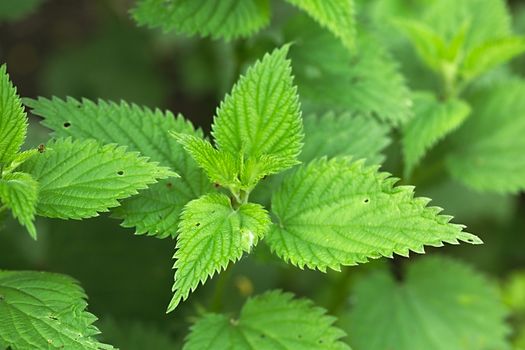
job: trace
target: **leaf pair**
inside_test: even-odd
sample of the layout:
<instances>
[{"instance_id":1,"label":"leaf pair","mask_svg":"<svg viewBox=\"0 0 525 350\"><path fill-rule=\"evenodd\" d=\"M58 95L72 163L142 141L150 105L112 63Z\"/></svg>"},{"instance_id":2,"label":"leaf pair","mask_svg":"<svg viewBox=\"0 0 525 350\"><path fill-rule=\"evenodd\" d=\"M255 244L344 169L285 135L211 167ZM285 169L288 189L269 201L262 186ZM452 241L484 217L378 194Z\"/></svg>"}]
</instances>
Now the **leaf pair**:
<instances>
[{"instance_id":1,"label":"leaf pair","mask_svg":"<svg viewBox=\"0 0 525 350\"><path fill-rule=\"evenodd\" d=\"M170 212L170 227L178 225L174 296L169 309L173 309L200 284L251 249L263 238L279 256L297 266L325 270L365 262L369 259L396 254L408 255L410 250L422 253L424 245L441 246L443 242L454 243L461 241L480 243L478 238L462 231L462 226L449 223L450 217L439 215L440 208L427 207L429 199L413 198L413 188L404 186L394 187L397 180L377 171L377 166L364 166L364 161L353 161L344 157L349 150L339 149L328 141L325 149L311 149L300 158L311 163L286 174L274 188L259 183L257 191L274 191L271 208L276 221L271 224L267 211L260 205L249 202L250 191L264 174L280 171L296 163L302 140L302 128L296 89L292 82L290 63L286 58L287 45L267 55L253 66L239 81L217 111L213 128L214 144L204 140L179 117L121 104L52 100L28 101L36 113L45 117L44 123L54 129L57 134L85 138L97 137L102 143L119 142L183 173L183 179L158 185L158 190L147 190L134 197L134 212L125 202L118 214L125 218L125 223L138 222L141 231L149 228L162 229L164 219L156 209L165 203ZM315 148L334 132L340 133L338 125L353 125L356 140L372 129L379 139L366 141L368 151L356 147L353 153L377 158L379 152L388 140L386 134L388 128L365 116L344 114L332 119L329 113L324 124L323 119L307 121L306 143ZM207 177L224 185L215 193ZM179 221L174 217L187 202ZM182 145L168 134L171 128ZM334 159L314 159L324 154Z\"/></svg>"},{"instance_id":2,"label":"leaf pair","mask_svg":"<svg viewBox=\"0 0 525 350\"><path fill-rule=\"evenodd\" d=\"M247 203L247 196L239 199L233 183L229 187L233 195L230 199L222 194L207 195L188 203L181 218L176 254L175 295L170 304L170 312L202 282L227 266L228 262L238 260L244 251L249 252L253 244L263 237L276 254L295 265L324 271L328 268L339 270L341 266L366 262L370 259L395 254L408 255L410 250L423 253L425 245L441 246L444 242L456 244L460 241L480 243L479 238L462 231L463 226L448 223L451 217L438 215L441 209L426 206L429 200L422 198L414 199L411 187L393 187L396 180L383 173L377 173L377 166L365 167L362 161L352 162L346 158L316 160L283 178L279 188L272 195L272 210L276 220L270 227L267 213L261 206ZM241 78L219 109L213 127L213 132L218 148L205 141L178 135L180 141L213 181L221 179L228 181L240 173L224 173L228 165L245 164L234 161L236 154L240 154L241 161L266 155L280 157L293 164L300 148L301 132L298 104L284 47L263 58ZM242 175L236 179L242 186Z\"/></svg>"},{"instance_id":3,"label":"leaf pair","mask_svg":"<svg viewBox=\"0 0 525 350\"><path fill-rule=\"evenodd\" d=\"M0 199L2 209L9 208L16 219L27 228L32 237L36 239L36 230L33 223L35 215L68 219L78 219L96 216L100 212L119 205L118 200L129 197L160 179L177 175L167 168L160 167L135 153L127 153L124 148L113 145L101 146L95 140L75 141L68 139L60 139L50 142L39 150L32 150L18 153L25 139L27 124L26 115L15 89L10 82L5 65L0 68ZM69 128L73 125L68 121L63 123L63 128Z\"/></svg>"},{"instance_id":4,"label":"leaf pair","mask_svg":"<svg viewBox=\"0 0 525 350\"><path fill-rule=\"evenodd\" d=\"M179 32L191 35L211 36L213 38L221 38L230 39L240 37L246 37L258 31L267 25L270 20L270 2L266 0L175 0L167 2L163 0L139 0L136 7L133 11L133 17L139 24L154 27L160 27L165 31L175 30ZM324 27L331 31L348 49L353 49L355 40L355 27L354 0L334 0L330 1L316 0L285 0L307 13Z\"/></svg>"},{"instance_id":5,"label":"leaf pair","mask_svg":"<svg viewBox=\"0 0 525 350\"><path fill-rule=\"evenodd\" d=\"M190 135L178 134L174 135L185 149L206 172L211 181L230 189L231 199L223 194L209 194L188 203L184 209L179 226L175 267L177 268L174 287L175 294L167 310L171 311L201 282L227 266L229 262L239 260L244 251L248 252L268 231L270 220L267 212L262 206L248 202L249 194L260 179L267 175L276 173L298 163L297 157L301 149L303 136L298 97L292 80L290 63L286 58L289 46L285 46L266 55L246 72L218 108L212 129L217 149L207 141Z\"/></svg>"},{"instance_id":6,"label":"leaf pair","mask_svg":"<svg viewBox=\"0 0 525 350\"><path fill-rule=\"evenodd\" d=\"M457 81L464 85L484 73L504 63L525 51L525 37L511 35L507 12L504 1L500 0L481 1L477 0L468 0L460 2L446 0L437 2L432 6L427 7L422 16L422 20L410 19L400 19L395 22L409 39L424 63L430 68L443 76L445 84L456 85ZM455 94L456 86L445 86L447 93ZM442 16L446 12L449 16Z\"/></svg>"}]
</instances>

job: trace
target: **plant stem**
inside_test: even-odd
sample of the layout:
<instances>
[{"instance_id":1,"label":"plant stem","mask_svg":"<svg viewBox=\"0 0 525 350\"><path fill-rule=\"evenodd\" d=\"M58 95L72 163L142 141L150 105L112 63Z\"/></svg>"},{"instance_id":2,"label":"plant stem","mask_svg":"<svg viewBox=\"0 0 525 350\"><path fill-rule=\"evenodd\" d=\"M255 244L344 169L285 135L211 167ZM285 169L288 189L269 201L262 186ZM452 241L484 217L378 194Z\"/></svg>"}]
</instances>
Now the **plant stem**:
<instances>
[{"instance_id":1,"label":"plant stem","mask_svg":"<svg viewBox=\"0 0 525 350\"><path fill-rule=\"evenodd\" d=\"M353 269L346 267L340 274L340 276L337 282L332 289L333 291L333 295L331 304L328 308L330 315L337 315L341 312L345 305L349 297L350 293L350 287L352 283L351 272L349 272Z\"/></svg>"},{"instance_id":2,"label":"plant stem","mask_svg":"<svg viewBox=\"0 0 525 350\"><path fill-rule=\"evenodd\" d=\"M229 264L227 268L221 273L217 276L217 280L213 294L211 298L210 306L209 307L212 312L218 312L222 311L223 305L223 301L224 293L232 272L232 264Z\"/></svg>"}]
</instances>

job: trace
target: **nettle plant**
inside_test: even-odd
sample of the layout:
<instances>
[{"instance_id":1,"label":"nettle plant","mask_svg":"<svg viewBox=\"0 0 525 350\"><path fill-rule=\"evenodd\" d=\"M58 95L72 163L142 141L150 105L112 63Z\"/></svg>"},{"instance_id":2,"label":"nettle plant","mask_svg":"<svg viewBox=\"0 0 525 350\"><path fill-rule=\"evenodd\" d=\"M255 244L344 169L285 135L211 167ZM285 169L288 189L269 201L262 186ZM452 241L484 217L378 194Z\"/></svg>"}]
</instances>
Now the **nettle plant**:
<instances>
[{"instance_id":1,"label":"nettle plant","mask_svg":"<svg viewBox=\"0 0 525 350\"><path fill-rule=\"evenodd\" d=\"M217 108L209 138L181 116L126 103L54 98L25 99L23 103L53 131L53 139L37 149L20 152L28 126L24 109L3 65L0 71L0 211L10 211L35 239L34 215L64 219L85 219L106 211L139 234L176 240L173 294L167 310L172 313L196 289L246 255L262 241L282 260L301 269L336 270L397 254L408 258L409 252L424 253L424 246L482 242L422 197L414 196L414 189L378 169L385 158L382 151L397 137L402 148L404 182L421 182L450 173L454 179L479 190L512 193L525 189L525 83L499 66L525 50L524 38L511 34L508 11L501 0L435 1L422 8L410 8L395 0L389 2L289 0L311 17L298 14L279 30L281 44L249 67ZM341 325L321 307L277 289L248 299L238 316L205 312L191 328L183 349L349 349L508 349L506 314L497 292L484 277L459 262L439 256L408 262L402 280L391 271L373 271L354 287L352 308L341 311ZM24 349L43 348L90 349L113 348L97 340L96 318L86 311L85 294L74 279L53 273L0 271L0 348ZM142 0L132 12L138 23L189 34L229 39L249 36L269 23L269 1L201 0ZM421 60L418 70L408 61L404 76L390 51L406 58L411 54L410 43ZM422 80L412 91L406 85L415 76Z\"/></svg>"}]
</instances>

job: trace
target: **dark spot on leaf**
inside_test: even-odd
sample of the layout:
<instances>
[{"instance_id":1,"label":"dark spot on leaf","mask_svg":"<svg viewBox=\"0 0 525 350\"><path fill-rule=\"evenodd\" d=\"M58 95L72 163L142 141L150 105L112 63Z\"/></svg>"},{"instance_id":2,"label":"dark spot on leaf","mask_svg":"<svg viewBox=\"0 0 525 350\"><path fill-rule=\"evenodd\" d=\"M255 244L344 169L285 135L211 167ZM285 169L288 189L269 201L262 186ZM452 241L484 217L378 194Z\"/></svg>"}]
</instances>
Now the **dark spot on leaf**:
<instances>
[{"instance_id":1,"label":"dark spot on leaf","mask_svg":"<svg viewBox=\"0 0 525 350\"><path fill-rule=\"evenodd\" d=\"M365 199L364 200L365 205L366 204L370 202L370 200L371 199L367 198Z\"/></svg>"},{"instance_id":2,"label":"dark spot on leaf","mask_svg":"<svg viewBox=\"0 0 525 350\"><path fill-rule=\"evenodd\" d=\"M173 184L170 182L169 181L166 185L167 188L172 189L173 188Z\"/></svg>"},{"instance_id":3,"label":"dark spot on leaf","mask_svg":"<svg viewBox=\"0 0 525 350\"><path fill-rule=\"evenodd\" d=\"M120 176L122 176L124 173L124 171L121 170L116 173Z\"/></svg>"},{"instance_id":4,"label":"dark spot on leaf","mask_svg":"<svg viewBox=\"0 0 525 350\"><path fill-rule=\"evenodd\" d=\"M200 223L196 223L196 225L194 226L198 227L202 224Z\"/></svg>"},{"instance_id":5,"label":"dark spot on leaf","mask_svg":"<svg viewBox=\"0 0 525 350\"><path fill-rule=\"evenodd\" d=\"M46 149L45 145L44 144L40 144L37 149L39 153L44 153Z\"/></svg>"},{"instance_id":6,"label":"dark spot on leaf","mask_svg":"<svg viewBox=\"0 0 525 350\"><path fill-rule=\"evenodd\" d=\"M63 128L68 128L72 125L71 124L70 122L64 122L63 126L65 127Z\"/></svg>"},{"instance_id":7,"label":"dark spot on leaf","mask_svg":"<svg viewBox=\"0 0 525 350\"><path fill-rule=\"evenodd\" d=\"M0 301L3 301L4 300L4 296L2 295L0 295Z\"/></svg>"},{"instance_id":8,"label":"dark spot on leaf","mask_svg":"<svg viewBox=\"0 0 525 350\"><path fill-rule=\"evenodd\" d=\"M218 183L214 183L214 187L217 188L221 187L220 186L220 184Z\"/></svg>"},{"instance_id":9,"label":"dark spot on leaf","mask_svg":"<svg viewBox=\"0 0 525 350\"><path fill-rule=\"evenodd\" d=\"M268 179L266 178L269 176L266 175L264 176L263 176L262 180Z\"/></svg>"},{"instance_id":10,"label":"dark spot on leaf","mask_svg":"<svg viewBox=\"0 0 525 350\"><path fill-rule=\"evenodd\" d=\"M260 334L260 338L262 339L266 338L265 334Z\"/></svg>"},{"instance_id":11,"label":"dark spot on leaf","mask_svg":"<svg viewBox=\"0 0 525 350\"><path fill-rule=\"evenodd\" d=\"M318 342L319 344L323 344L323 340L321 338Z\"/></svg>"},{"instance_id":12,"label":"dark spot on leaf","mask_svg":"<svg viewBox=\"0 0 525 350\"><path fill-rule=\"evenodd\" d=\"M302 335L300 334L298 334L297 338L300 339L302 339Z\"/></svg>"},{"instance_id":13,"label":"dark spot on leaf","mask_svg":"<svg viewBox=\"0 0 525 350\"><path fill-rule=\"evenodd\" d=\"M48 316L49 319L57 321L59 319L55 316L51 315Z\"/></svg>"}]
</instances>

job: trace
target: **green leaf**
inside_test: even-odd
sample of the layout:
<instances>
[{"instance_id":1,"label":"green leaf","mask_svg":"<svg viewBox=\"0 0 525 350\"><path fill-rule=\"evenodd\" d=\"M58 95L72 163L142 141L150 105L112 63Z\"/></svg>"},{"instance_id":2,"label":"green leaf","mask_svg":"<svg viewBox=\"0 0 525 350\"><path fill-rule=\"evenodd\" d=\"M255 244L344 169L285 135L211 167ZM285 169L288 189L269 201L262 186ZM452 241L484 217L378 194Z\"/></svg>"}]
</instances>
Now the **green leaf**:
<instances>
[{"instance_id":1,"label":"green leaf","mask_svg":"<svg viewBox=\"0 0 525 350\"><path fill-rule=\"evenodd\" d=\"M167 2L163 0L139 0L132 14L135 20L141 25L145 25L154 28L160 27L166 32L174 30L178 32L190 35L210 36L214 38L230 39L250 36L268 24L270 16L269 0L174 0Z\"/></svg>"},{"instance_id":2,"label":"green leaf","mask_svg":"<svg viewBox=\"0 0 525 350\"><path fill-rule=\"evenodd\" d=\"M470 51L463 61L461 68L461 73L464 77L465 80L470 80L495 67L504 63L518 55L522 54L525 50L525 38L520 36L510 36L504 38L491 40L486 42Z\"/></svg>"},{"instance_id":3,"label":"green leaf","mask_svg":"<svg viewBox=\"0 0 525 350\"><path fill-rule=\"evenodd\" d=\"M293 64L293 70L302 104L308 110L319 114L324 113L328 110L357 113L367 117L376 116L382 121L386 121L393 125L399 125L411 118L411 97L403 77L400 73L398 65L388 53L375 39L365 32L358 36L355 51L349 52L338 40L307 18L303 17L291 23L287 30L287 40L297 42L292 48L290 54Z\"/></svg>"},{"instance_id":4,"label":"green leaf","mask_svg":"<svg viewBox=\"0 0 525 350\"><path fill-rule=\"evenodd\" d=\"M167 169L140 157L135 153L125 152L125 148L112 145L100 146L95 140L75 141L68 138L52 141L47 145L48 150L30 159L21 166L21 170L32 175L39 184L39 197L37 209L38 215L56 218L71 219L79 219L97 216L99 212L103 212L119 205L118 200L126 198L136 194L138 190L147 188L149 184L155 183L157 179L162 179L176 175Z\"/></svg>"},{"instance_id":5,"label":"green leaf","mask_svg":"<svg viewBox=\"0 0 525 350\"><path fill-rule=\"evenodd\" d=\"M510 35L510 17L507 8L506 2L502 0L465 0L461 1L451 0L442 0L438 1L433 1L430 5L424 6L424 12L418 16L420 20L439 34L446 42L450 42L455 37L465 28L465 24L468 23L468 29L465 35L464 45L463 46L466 52L492 39L502 38Z\"/></svg>"},{"instance_id":6,"label":"green leaf","mask_svg":"<svg viewBox=\"0 0 525 350\"><path fill-rule=\"evenodd\" d=\"M100 343L93 337L100 332L93 324L97 318L85 310L87 305L85 293L78 284L78 282L67 276L52 273L23 271L0 271L0 348L11 348L21 350L61 348L68 349L114 349L109 345Z\"/></svg>"},{"instance_id":7,"label":"green leaf","mask_svg":"<svg viewBox=\"0 0 525 350\"><path fill-rule=\"evenodd\" d=\"M482 243L478 237L462 231L464 226L449 223L451 216L438 215L441 209L436 207L427 207L429 198L413 198L413 187L407 186L394 187L395 178L389 178L387 173L377 173L377 166L364 167L362 161L350 163L348 159L334 159L329 161L322 159L313 162L288 176L283 182L281 188L272 196L272 210L277 220L265 238L271 249L280 257L299 267L316 268L324 272L328 268L339 270L342 265L354 265L367 262L371 258L392 257L393 253L408 257L409 251L424 253L424 246L442 246L443 242L454 244L463 241L475 244Z\"/></svg>"},{"instance_id":8,"label":"green leaf","mask_svg":"<svg viewBox=\"0 0 525 350\"><path fill-rule=\"evenodd\" d=\"M10 209L14 217L19 221L21 225L25 226L32 237L36 240L36 230L33 222L34 220L38 198L38 184L31 175L25 173L15 172L6 174L0 179L0 202Z\"/></svg>"},{"instance_id":9,"label":"green leaf","mask_svg":"<svg viewBox=\"0 0 525 350\"><path fill-rule=\"evenodd\" d=\"M432 148L438 141L456 129L463 123L470 113L470 106L466 103L458 99L449 99L445 101L438 101L432 93L425 93L421 92L414 95L414 118L403 126L403 134L402 141L405 166L405 176L409 176L414 168L421 160L428 150Z\"/></svg>"},{"instance_id":10,"label":"green leaf","mask_svg":"<svg viewBox=\"0 0 525 350\"><path fill-rule=\"evenodd\" d=\"M124 146L131 151L137 151L163 166L169 167L182 176L179 180L167 179L151 186L137 195L123 201L121 206L113 210L113 215L123 219L122 227L136 227L136 234L148 233L159 238L175 236L181 210L187 202L211 190L211 185L204 173L178 143L167 131L172 131L202 137L202 133L194 129L192 125L181 116L174 117L172 113L152 110L123 102L117 104L100 100L96 103L83 98L82 102L69 98L65 100L40 98L36 100L25 99L24 103L33 109L31 113L44 117L43 124L53 130L55 136L64 137L70 136L81 139L95 139L105 144L114 143Z\"/></svg>"},{"instance_id":11,"label":"green leaf","mask_svg":"<svg viewBox=\"0 0 525 350\"><path fill-rule=\"evenodd\" d=\"M333 112L328 112L320 117L314 115L304 118L305 137L303 149L299 159L306 163L320 157L325 156L329 158L340 156L351 156L355 159L366 158L369 164L380 164L385 159L381 153L385 147L389 145L390 141L388 134L389 128L385 125L365 116L346 113L337 114Z\"/></svg>"},{"instance_id":12,"label":"green leaf","mask_svg":"<svg viewBox=\"0 0 525 350\"><path fill-rule=\"evenodd\" d=\"M20 99L15 88L10 81L7 72L6 64L0 66L0 174L3 166L8 165L15 158L17 153L24 142L27 130L27 118Z\"/></svg>"},{"instance_id":13,"label":"green leaf","mask_svg":"<svg viewBox=\"0 0 525 350\"><path fill-rule=\"evenodd\" d=\"M473 108L472 117L468 119L458 131L451 136L452 149L448 155L446 161L447 168L457 180L474 189L504 193L514 193L525 189L525 159L523 155L525 148L525 101L525 80L504 80L495 85L483 88L472 94L469 101Z\"/></svg>"},{"instance_id":14,"label":"green leaf","mask_svg":"<svg viewBox=\"0 0 525 350\"><path fill-rule=\"evenodd\" d=\"M226 187L240 187L239 175L240 165L240 159L236 158L234 154L216 150L211 143L199 137L187 134L171 133L177 140L199 165L202 168L206 171L211 181Z\"/></svg>"},{"instance_id":15,"label":"green leaf","mask_svg":"<svg viewBox=\"0 0 525 350\"><path fill-rule=\"evenodd\" d=\"M173 289L175 293L168 308L168 312L173 311L182 300L186 300L190 292L195 290L200 282L204 283L208 278L226 268L230 261L238 261L244 252L250 252L252 248L267 231L270 221L268 214L261 205L250 203L242 204L237 208L233 208L229 197L223 194L214 193L206 195L190 202L184 208L179 226L179 235L177 239L177 250L174 257L176 261L174 266L176 270Z\"/></svg>"},{"instance_id":16,"label":"green leaf","mask_svg":"<svg viewBox=\"0 0 525 350\"><path fill-rule=\"evenodd\" d=\"M264 155L270 155L282 159L282 170L298 163L297 158L302 146L302 125L300 108L296 88L293 84L290 62L286 57L288 50L287 45L264 56L262 60L256 62L234 86L231 94L227 95L217 111L213 126L213 134L217 146L219 150L236 154L244 154L245 159L258 158Z\"/></svg>"},{"instance_id":17,"label":"green leaf","mask_svg":"<svg viewBox=\"0 0 525 350\"><path fill-rule=\"evenodd\" d=\"M183 350L192 350L208 349L221 350L271 350L275 349L290 350L300 349L309 350L350 350L348 346L340 340L346 334L341 330L333 326L335 318L326 314L326 310L316 306L310 301L306 299L293 299L293 294L277 291L271 291L248 300L243 307L238 319L233 319L228 316L220 314L206 314L193 326Z\"/></svg>"},{"instance_id":18,"label":"green leaf","mask_svg":"<svg viewBox=\"0 0 525 350\"><path fill-rule=\"evenodd\" d=\"M393 276L384 271L378 272L364 278L357 286L352 299L354 303L348 328L352 346L364 350L419 350L423 349L450 350L508 349L505 339L508 331L505 321L505 311L496 289L484 278L467 266L450 259L433 257L419 260L409 265L404 282L396 281Z\"/></svg>"},{"instance_id":19,"label":"green leaf","mask_svg":"<svg viewBox=\"0 0 525 350\"><path fill-rule=\"evenodd\" d=\"M354 0L335 0L331 1L319 0L286 0L290 3L305 11L322 26L325 27L332 32L335 36L339 38L348 49L353 50L355 46L355 38L356 34L355 25L355 15Z\"/></svg>"},{"instance_id":20,"label":"green leaf","mask_svg":"<svg viewBox=\"0 0 525 350\"><path fill-rule=\"evenodd\" d=\"M396 25L408 38L423 62L429 67L436 71L440 71L441 67L442 61L447 52L447 44L441 36L430 27L424 23L416 20L400 19L395 21Z\"/></svg>"}]
</instances>

